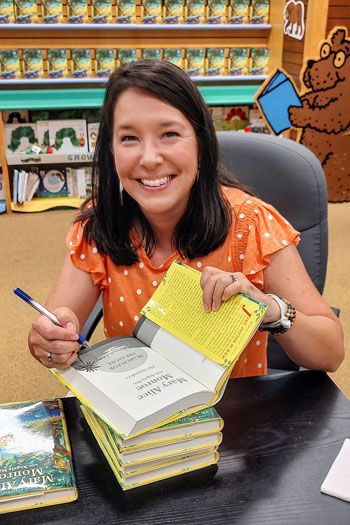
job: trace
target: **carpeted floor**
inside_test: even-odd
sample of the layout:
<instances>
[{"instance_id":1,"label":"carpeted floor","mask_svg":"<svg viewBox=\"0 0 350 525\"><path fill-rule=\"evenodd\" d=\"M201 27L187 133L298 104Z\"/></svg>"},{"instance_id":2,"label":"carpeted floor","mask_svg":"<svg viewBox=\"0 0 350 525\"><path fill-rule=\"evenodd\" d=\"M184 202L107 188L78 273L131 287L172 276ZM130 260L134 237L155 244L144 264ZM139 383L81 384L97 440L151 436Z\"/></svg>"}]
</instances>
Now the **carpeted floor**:
<instances>
[{"instance_id":1,"label":"carpeted floor","mask_svg":"<svg viewBox=\"0 0 350 525\"><path fill-rule=\"evenodd\" d=\"M0 402L42 399L65 395L65 390L49 371L35 361L31 356L27 347L27 334L32 320L37 315L35 311L15 296L12 291L14 287L20 287L38 301L44 303L57 275L65 254L64 237L76 211L75 210L56 210L35 214L16 214L0 216L0 231L2 262L0 305L0 354L2 358L0 369ZM346 358L338 371L330 376L349 399L350 397L350 295L350 276L347 263L350 259L350 203L329 204L330 250L328 272L325 291L325 296L328 303L341 309L341 319L345 330L346 342ZM103 331L100 324L93 337L92 342L103 339Z\"/></svg>"}]
</instances>

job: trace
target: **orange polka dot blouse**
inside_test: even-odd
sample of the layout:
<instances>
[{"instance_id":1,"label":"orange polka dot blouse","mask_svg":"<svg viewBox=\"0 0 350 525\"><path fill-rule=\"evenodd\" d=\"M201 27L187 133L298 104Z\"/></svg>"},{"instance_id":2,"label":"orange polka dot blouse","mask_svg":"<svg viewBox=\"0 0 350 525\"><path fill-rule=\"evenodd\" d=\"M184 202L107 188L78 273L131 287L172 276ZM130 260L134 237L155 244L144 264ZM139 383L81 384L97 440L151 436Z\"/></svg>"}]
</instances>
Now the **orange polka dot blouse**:
<instances>
[{"instance_id":1,"label":"orange polka dot blouse","mask_svg":"<svg viewBox=\"0 0 350 525\"><path fill-rule=\"evenodd\" d=\"M94 243L88 244L83 235L83 228L80 222L73 224L65 240L73 263L77 267L91 274L94 283L103 293L104 321L104 330L107 338L123 335L130 335L140 316L140 310L149 299L172 262L177 258L200 271L209 265L225 271L240 271L260 289L264 289L264 277L263 270L269 265L270 255L291 243L297 244L299 240L299 233L270 205L237 189L224 187L225 194L231 204L233 211L233 219L231 229L224 244L209 255L191 260L180 258L178 252L174 252L160 267L153 267L142 247L138 251L139 262L131 266L116 266L108 256L99 253ZM266 348L267 344L267 332L257 332L235 365L231 377L241 377L266 374L267 366Z\"/></svg>"}]
</instances>

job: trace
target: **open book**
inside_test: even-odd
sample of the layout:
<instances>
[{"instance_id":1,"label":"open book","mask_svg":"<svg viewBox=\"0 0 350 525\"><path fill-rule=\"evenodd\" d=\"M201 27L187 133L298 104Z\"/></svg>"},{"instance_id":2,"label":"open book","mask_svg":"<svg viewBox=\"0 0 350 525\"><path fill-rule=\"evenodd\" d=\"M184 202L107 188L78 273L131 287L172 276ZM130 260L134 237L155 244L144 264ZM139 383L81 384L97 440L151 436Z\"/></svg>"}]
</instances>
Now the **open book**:
<instances>
[{"instance_id":1,"label":"open book","mask_svg":"<svg viewBox=\"0 0 350 525\"><path fill-rule=\"evenodd\" d=\"M52 373L76 395L82 403L92 410L119 434L127 436L144 432L170 421L214 404L221 396L234 365L259 325L267 307L262 303L242 294L237 294L222 304L220 310L204 313L200 283L201 272L174 261L153 295L141 312L143 316L135 327L133 336L121 336L98 343L90 349L82 349L79 353L79 359L71 366L63 370L51 369Z\"/></svg>"},{"instance_id":2,"label":"open book","mask_svg":"<svg viewBox=\"0 0 350 525\"><path fill-rule=\"evenodd\" d=\"M277 69L263 84L255 96L255 100L270 130L276 135L278 135L292 126L289 116L289 107L294 106L301 107L302 104L293 82L283 71Z\"/></svg>"}]
</instances>

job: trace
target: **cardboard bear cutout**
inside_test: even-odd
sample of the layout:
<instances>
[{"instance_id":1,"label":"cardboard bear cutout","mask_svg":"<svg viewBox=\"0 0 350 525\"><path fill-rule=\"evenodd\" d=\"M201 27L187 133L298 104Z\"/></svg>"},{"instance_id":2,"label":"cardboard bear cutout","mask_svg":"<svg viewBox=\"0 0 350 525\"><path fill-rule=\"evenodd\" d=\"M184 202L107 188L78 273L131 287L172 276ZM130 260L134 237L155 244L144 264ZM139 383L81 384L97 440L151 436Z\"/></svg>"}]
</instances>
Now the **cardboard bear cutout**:
<instances>
[{"instance_id":1,"label":"cardboard bear cutout","mask_svg":"<svg viewBox=\"0 0 350 525\"><path fill-rule=\"evenodd\" d=\"M347 37L347 28L337 27L330 32L328 39L321 42L319 56L306 60L301 72L302 91L298 94L290 78L284 72L278 71L280 85L276 85L276 71L271 74L256 95L256 101L263 116L272 133L279 134L290 126L301 130L299 141L316 155L320 161L326 176L329 201L333 202L350 201L350 41ZM273 117L278 107L278 117L284 114L285 119L290 122L277 127L273 125ZM285 88L288 83L290 90L284 90L286 96L283 109L281 109L281 84ZM292 92L292 86L295 92L294 97L289 100L287 93Z\"/></svg>"}]
</instances>

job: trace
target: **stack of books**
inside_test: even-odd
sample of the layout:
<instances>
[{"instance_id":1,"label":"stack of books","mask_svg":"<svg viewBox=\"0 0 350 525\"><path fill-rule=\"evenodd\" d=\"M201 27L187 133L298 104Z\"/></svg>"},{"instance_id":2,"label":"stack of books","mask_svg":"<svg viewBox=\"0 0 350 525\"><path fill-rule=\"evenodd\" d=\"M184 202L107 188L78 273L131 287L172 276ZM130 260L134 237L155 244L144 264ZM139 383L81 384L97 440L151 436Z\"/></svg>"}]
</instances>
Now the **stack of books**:
<instances>
[{"instance_id":1,"label":"stack of books","mask_svg":"<svg viewBox=\"0 0 350 525\"><path fill-rule=\"evenodd\" d=\"M259 325L267 306L243 294L236 294L222 304L219 310L208 313L204 311L200 284L201 272L175 261L170 267L151 298L142 310L142 315L135 328L132 336L119 336L80 350L77 361L64 370L49 369L82 402L82 409L87 421L121 486L126 489L200 468L217 462L223 422L218 414L212 407L222 396L234 365Z\"/></svg>"},{"instance_id":2,"label":"stack of books","mask_svg":"<svg viewBox=\"0 0 350 525\"><path fill-rule=\"evenodd\" d=\"M123 490L126 490L188 472L214 464L219 460L218 449L222 439L223 420L213 407L199 411L191 416L187 416L153 430L137 436L124 438L116 432L85 406L81 404L81 408L87 422L110 466Z\"/></svg>"}]
</instances>

